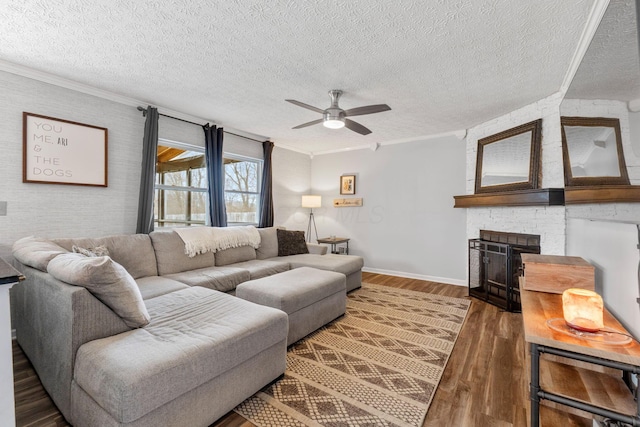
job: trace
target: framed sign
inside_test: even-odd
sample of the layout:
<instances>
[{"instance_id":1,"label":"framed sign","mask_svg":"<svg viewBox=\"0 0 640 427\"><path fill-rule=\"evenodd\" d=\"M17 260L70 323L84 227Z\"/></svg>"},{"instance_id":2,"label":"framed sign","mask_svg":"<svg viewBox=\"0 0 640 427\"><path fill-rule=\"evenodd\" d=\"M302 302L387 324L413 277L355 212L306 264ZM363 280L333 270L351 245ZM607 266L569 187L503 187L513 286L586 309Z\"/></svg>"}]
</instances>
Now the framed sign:
<instances>
[{"instance_id":1,"label":"framed sign","mask_svg":"<svg viewBox=\"0 0 640 427\"><path fill-rule=\"evenodd\" d=\"M107 152L108 130L104 128L55 118L23 112L23 182L65 184L107 187Z\"/></svg>"}]
</instances>

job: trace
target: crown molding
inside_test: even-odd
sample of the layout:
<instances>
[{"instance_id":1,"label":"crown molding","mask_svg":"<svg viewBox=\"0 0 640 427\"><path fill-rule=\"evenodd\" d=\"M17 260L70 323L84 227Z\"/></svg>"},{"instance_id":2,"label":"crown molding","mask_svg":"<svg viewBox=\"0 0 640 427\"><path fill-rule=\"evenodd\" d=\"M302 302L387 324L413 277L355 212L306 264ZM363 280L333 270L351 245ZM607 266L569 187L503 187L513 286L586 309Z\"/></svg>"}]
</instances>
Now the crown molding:
<instances>
[{"instance_id":1,"label":"crown molding","mask_svg":"<svg viewBox=\"0 0 640 427\"><path fill-rule=\"evenodd\" d=\"M128 106L135 107L141 106L145 108L149 105L156 107L160 113L193 122L212 123L216 124L215 120L203 118L178 111L146 101L137 99L127 96L81 83L52 74L0 59L0 70L34 80L64 88ZM255 139L269 140L269 138L264 136L255 134L237 129L224 127L226 131L250 138Z\"/></svg>"},{"instance_id":2,"label":"crown molding","mask_svg":"<svg viewBox=\"0 0 640 427\"><path fill-rule=\"evenodd\" d=\"M132 107L145 107L149 105L155 106L161 113L181 119L193 122L212 123L216 124L216 120L195 116L152 103L91 86L49 73L0 59L0 71L6 72L71 90ZM316 156L365 149L377 150L380 146L391 145L427 140L450 136L454 136L461 140L466 136L466 130L457 130L449 132L414 137L360 145L346 148L313 152L308 151L274 141L275 146L306 155L312 158ZM268 137L233 128L225 127L225 131L255 139L271 140Z\"/></svg>"},{"instance_id":3,"label":"crown molding","mask_svg":"<svg viewBox=\"0 0 640 427\"><path fill-rule=\"evenodd\" d=\"M640 99L637 99L629 101L627 106L629 111L632 112L639 112L640 110Z\"/></svg>"},{"instance_id":4,"label":"crown molding","mask_svg":"<svg viewBox=\"0 0 640 427\"><path fill-rule=\"evenodd\" d=\"M564 95L567 91L590 44L609 4L609 0L596 0L592 7L586 24L582 32L580 39L565 75L559 91Z\"/></svg>"},{"instance_id":5,"label":"crown molding","mask_svg":"<svg viewBox=\"0 0 640 427\"><path fill-rule=\"evenodd\" d=\"M302 150L296 147L290 146L286 144L279 143L275 141L273 141L275 147L277 147L291 151L306 155L310 157L311 158L313 158L313 153L308 151Z\"/></svg>"},{"instance_id":6,"label":"crown molding","mask_svg":"<svg viewBox=\"0 0 640 427\"><path fill-rule=\"evenodd\" d=\"M358 150L362 150L367 149L375 151L381 146L392 145L428 140L446 137L453 136L460 140L462 140L466 135L467 130L456 130L437 134L425 135L414 137L399 139L375 143L371 143L338 149L318 151L310 154L311 157L321 155L340 153Z\"/></svg>"}]
</instances>

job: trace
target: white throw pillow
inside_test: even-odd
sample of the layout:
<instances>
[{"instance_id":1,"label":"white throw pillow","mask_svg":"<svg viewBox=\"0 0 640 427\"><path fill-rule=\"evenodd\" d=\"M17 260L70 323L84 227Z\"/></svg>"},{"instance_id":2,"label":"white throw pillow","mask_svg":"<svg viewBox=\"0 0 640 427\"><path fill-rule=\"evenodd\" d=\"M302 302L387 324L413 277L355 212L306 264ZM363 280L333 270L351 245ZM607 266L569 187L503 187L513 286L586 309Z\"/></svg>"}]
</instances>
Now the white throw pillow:
<instances>
[{"instance_id":1,"label":"white throw pillow","mask_svg":"<svg viewBox=\"0 0 640 427\"><path fill-rule=\"evenodd\" d=\"M84 287L97 298L119 315L128 326L132 328L142 327L149 323L150 318L136 282L130 274L120 265L107 256L97 257L87 257L78 253L67 253L57 256L49 262L48 272L57 279L73 285Z\"/></svg>"},{"instance_id":2,"label":"white throw pillow","mask_svg":"<svg viewBox=\"0 0 640 427\"><path fill-rule=\"evenodd\" d=\"M17 240L13 245L12 250L12 254L14 258L24 265L32 267L42 271L46 272L48 264L52 259L61 254L68 253L66 249L49 240L32 236Z\"/></svg>"}]
</instances>

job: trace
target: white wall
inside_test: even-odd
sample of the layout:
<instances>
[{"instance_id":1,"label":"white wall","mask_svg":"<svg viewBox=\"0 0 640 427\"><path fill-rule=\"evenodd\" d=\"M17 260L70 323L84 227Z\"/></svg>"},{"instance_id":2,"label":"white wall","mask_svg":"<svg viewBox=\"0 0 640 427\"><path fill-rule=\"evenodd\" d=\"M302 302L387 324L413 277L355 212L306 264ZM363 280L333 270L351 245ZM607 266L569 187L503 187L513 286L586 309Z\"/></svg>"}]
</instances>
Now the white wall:
<instances>
[{"instance_id":1,"label":"white wall","mask_svg":"<svg viewBox=\"0 0 640 427\"><path fill-rule=\"evenodd\" d=\"M2 98L0 105L0 115L4 119L0 128L0 201L8 201L7 216L0 216L0 256L8 257L13 241L25 236L32 235L47 237L76 236L91 236L135 232L136 224L144 118L135 108L4 72L0 72L0 91ZM108 128L108 188L69 185L22 183L22 152L23 148L22 115L24 111Z\"/></svg>"},{"instance_id":2,"label":"white wall","mask_svg":"<svg viewBox=\"0 0 640 427\"><path fill-rule=\"evenodd\" d=\"M640 112L630 112L629 115L630 139L631 146L635 156L640 158Z\"/></svg>"},{"instance_id":3,"label":"white wall","mask_svg":"<svg viewBox=\"0 0 640 427\"><path fill-rule=\"evenodd\" d=\"M633 114L629 114L626 103L618 101L602 100L583 100L565 99L561 105L561 115L567 116L619 118L623 150L631 185L640 185L640 157L634 149L633 140L637 142L640 137L640 123L636 123L638 116ZM608 220L637 221L640 217L640 203L609 203L605 204L588 204L570 205L566 206L567 218L600 219Z\"/></svg>"},{"instance_id":4,"label":"white wall","mask_svg":"<svg viewBox=\"0 0 640 427\"><path fill-rule=\"evenodd\" d=\"M312 159L312 193L323 195L322 208L314 210L320 238L335 235L350 238L350 253L363 256L366 270L455 284L466 285L466 255L465 210L453 208L453 195L463 194L465 186L465 143L453 137L435 139L394 145L383 145L375 152L367 149L317 156ZM356 174L356 195L342 197L339 192L339 177L346 174ZM363 197L363 207L333 207L333 198ZM306 222L301 229L306 229Z\"/></svg>"},{"instance_id":5,"label":"white wall","mask_svg":"<svg viewBox=\"0 0 640 427\"><path fill-rule=\"evenodd\" d=\"M311 186L311 160L308 155L281 148L276 146L272 153L272 182L274 205L274 224L294 230L306 230L308 219L308 210L300 207L302 194L309 194Z\"/></svg>"},{"instance_id":6,"label":"white wall","mask_svg":"<svg viewBox=\"0 0 640 427\"><path fill-rule=\"evenodd\" d=\"M0 133L0 201L8 201L7 216L0 216L0 257L9 258L13 241L29 235L52 238L59 237L99 236L135 232L136 226L143 135L145 119L136 108L35 80L0 71L0 92L2 96L0 111L3 121ZM108 188L67 185L22 183L22 178L22 111L108 128ZM308 156L275 147L273 155L274 200L276 219L291 228L306 219L302 211L295 215L299 204L299 194L307 193L310 187L310 160ZM159 136L166 139L204 146L204 133L200 127L161 116L159 120ZM225 151L262 158L262 145L243 138L225 134Z\"/></svg>"},{"instance_id":7,"label":"white wall","mask_svg":"<svg viewBox=\"0 0 640 427\"><path fill-rule=\"evenodd\" d=\"M640 308L636 300L639 296L638 271L640 260L640 254L637 246L640 242L637 225L640 219L634 224L609 221L578 219L569 219L567 230L567 255L579 256L596 266L596 291L601 294L606 306L629 331L637 337L640 337Z\"/></svg>"}]
</instances>

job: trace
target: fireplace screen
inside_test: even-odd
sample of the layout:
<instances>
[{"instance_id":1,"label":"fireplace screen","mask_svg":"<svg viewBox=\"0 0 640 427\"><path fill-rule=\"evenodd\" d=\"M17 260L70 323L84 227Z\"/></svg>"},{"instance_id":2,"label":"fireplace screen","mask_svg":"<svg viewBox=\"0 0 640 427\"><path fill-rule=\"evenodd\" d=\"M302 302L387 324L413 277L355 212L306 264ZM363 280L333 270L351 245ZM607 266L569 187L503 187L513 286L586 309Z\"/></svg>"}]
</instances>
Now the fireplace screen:
<instances>
[{"instance_id":1,"label":"fireplace screen","mask_svg":"<svg viewBox=\"0 0 640 427\"><path fill-rule=\"evenodd\" d=\"M469 295L478 298L509 311L521 311L520 300L519 278L522 274L522 263L520 253L540 253L539 236L510 233L494 232L481 230L481 239L469 239Z\"/></svg>"}]
</instances>

